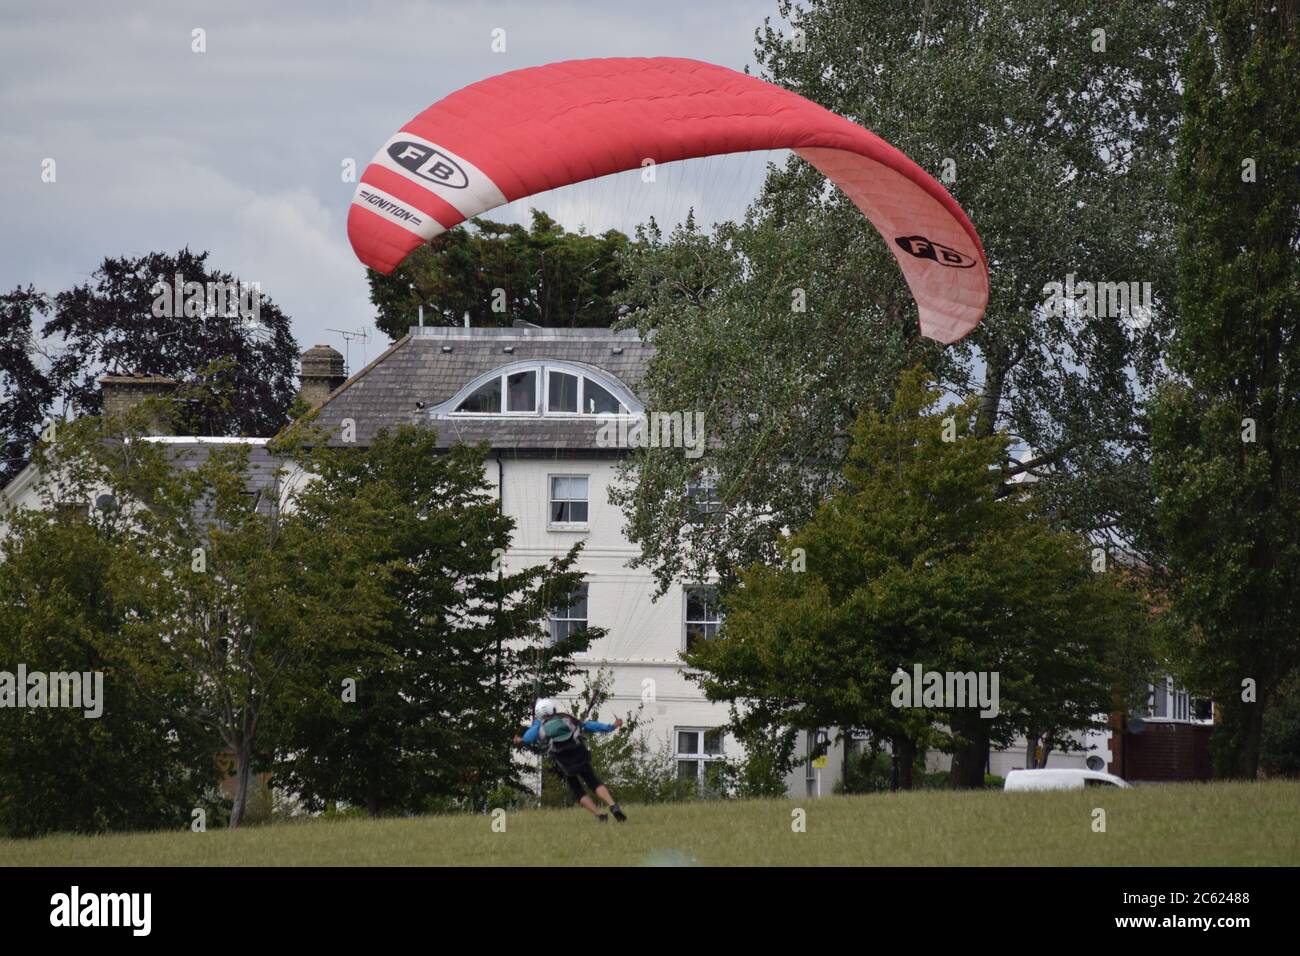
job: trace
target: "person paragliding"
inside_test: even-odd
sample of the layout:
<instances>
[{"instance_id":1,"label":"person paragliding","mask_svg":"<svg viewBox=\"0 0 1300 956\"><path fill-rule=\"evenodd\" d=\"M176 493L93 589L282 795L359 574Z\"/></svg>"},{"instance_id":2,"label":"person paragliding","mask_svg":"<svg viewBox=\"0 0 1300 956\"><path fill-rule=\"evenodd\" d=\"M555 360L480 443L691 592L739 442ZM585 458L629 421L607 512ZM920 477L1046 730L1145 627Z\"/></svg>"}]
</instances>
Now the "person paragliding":
<instances>
[{"instance_id":1,"label":"person paragliding","mask_svg":"<svg viewBox=\"0 0 1300 956\"><path fill-rule=\"evenodd\" d=\"M533 723L523 735L513 737L516 745L542 745L580 805L604 824L611 812L618 822L624 822L627 818L607 787L594 772L590 753L582 739L583 733L611 733L623 725L617 716L612 724L579 719L569 714L560 712L554 700L543 698L535 703ZM608 807L608 813L601 810L589 794L584 791L584 784Z\"/></svg>"}]
</instances>

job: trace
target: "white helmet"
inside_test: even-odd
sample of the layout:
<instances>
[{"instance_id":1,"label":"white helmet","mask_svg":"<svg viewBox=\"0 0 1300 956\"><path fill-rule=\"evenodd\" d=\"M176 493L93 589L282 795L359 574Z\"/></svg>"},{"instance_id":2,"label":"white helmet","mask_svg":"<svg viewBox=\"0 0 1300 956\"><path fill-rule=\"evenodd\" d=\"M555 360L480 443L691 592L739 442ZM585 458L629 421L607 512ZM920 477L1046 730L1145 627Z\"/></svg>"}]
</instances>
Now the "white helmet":
<instances>
[{"instance_id":1,"label":"white helmet","mask_svg":"<svg viewBox=\"0 0 1300 956\"><path fill-rule=\"evenodd\" d=\"M540 698L535 705L534 711L536 719L541 719L552 715L557 712L557 706L554 700L547 698Z\"/></svg>"}]
</instances>

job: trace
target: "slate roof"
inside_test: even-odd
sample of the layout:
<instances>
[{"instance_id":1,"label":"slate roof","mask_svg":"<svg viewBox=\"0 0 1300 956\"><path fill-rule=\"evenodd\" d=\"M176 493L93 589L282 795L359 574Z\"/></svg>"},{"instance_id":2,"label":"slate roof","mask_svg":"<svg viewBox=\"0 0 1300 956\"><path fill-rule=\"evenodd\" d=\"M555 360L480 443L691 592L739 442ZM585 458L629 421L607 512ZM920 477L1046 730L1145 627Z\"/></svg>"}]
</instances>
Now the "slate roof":
<instances>
[{"instance_id":1,"label":"slate roof","mask_svg":"<svg viewBox=\"0 0 1300 956\"><path fill-rule=\"evenodd\" d=\"M350 418L356 423L356 445L366 445L377 431L406 423L424 424L437 428L440 445L487 442L493 451L530 455L570 452L611 453L596 444L597 419L519 418L432 419L429 410L446 401L477 376L508 364L533 360L565 361L591 366L624 385L633 394L643 399L642 385L654 346L633 330L615 332L605 329L423 327L415 328L332 393L319 410L316 423L335 435L330 444L337 444L343 419Z\"/></svg>"},{"instance_id":2,"label":"slate roof","mask_svg":"<svg viewBox=\"0 0 1300 956\"><path fill-rule=\"evenodd\" d=\"M286 461L283 457L270 454L266 447L267 439L247 438L168 437L163 438L153 437L144 440L165 443L166 452L174 467L193 470L205 462L215 448L226 448L236 445L247 445L248 457L245 473L245 489L251 493L258 493L257 510L264 515L272 515L276 506L277 474ZM200 518L208 517L208 509L202 506L199 511Z\"/></svg>"}]
</instances>

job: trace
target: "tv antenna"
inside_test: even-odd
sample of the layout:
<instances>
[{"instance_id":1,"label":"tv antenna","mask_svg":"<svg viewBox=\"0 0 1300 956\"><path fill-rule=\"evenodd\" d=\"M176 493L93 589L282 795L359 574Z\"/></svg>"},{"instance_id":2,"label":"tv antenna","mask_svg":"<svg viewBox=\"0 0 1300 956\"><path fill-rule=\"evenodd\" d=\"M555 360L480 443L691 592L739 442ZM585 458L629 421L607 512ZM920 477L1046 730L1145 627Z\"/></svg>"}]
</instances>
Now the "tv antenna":
<instances>
[{"instance_id":1,"label":"tv antenna","mask_svg":"<svg viewBox=\"0 0 1300 956\"><path fill-rule=\"evenodd\" d=\"M370 337L369 332L362 328L351 331L329 328L327 331L335 332L343 337L345 341L345 374L351 374L350 353L350 347L351 343L354 339L360 341L363 347L363 358L365 354L364 346Z\"/></svg>"}]
</instances>

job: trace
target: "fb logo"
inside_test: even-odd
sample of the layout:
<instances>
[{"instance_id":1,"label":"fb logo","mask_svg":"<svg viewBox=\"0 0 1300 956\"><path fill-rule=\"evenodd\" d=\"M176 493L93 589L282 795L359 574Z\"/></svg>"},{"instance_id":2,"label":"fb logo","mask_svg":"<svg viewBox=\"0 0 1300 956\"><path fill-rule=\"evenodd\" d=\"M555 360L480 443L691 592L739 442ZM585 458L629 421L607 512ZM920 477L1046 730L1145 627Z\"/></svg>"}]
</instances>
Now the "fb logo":
<instances>
[{"instance_id":1,"label":"fb logo","mask_svg":"<svg viewBox=\"0 0 1300 956\"><path fill-rule=\"evenodd\" d=\"M975 265L975 260L949 247L933 242L922 236L914 236L896 237L895 241L897 245L912 256L931 260L945 266L957 268L969 268Z\"/></svg>"},{"instance_id":2,"label":"fb logo","mask_svg":"<svg viewBox=\"0 0 1300 956\"><path fill-rule=\"evenodd\" d=\"M387 153L393 161L416 176L447 188L464 189L468 184L467 174L450 157L434 148L420 143L399 140L388 147Z\"/></svg>"}]
</instances>

